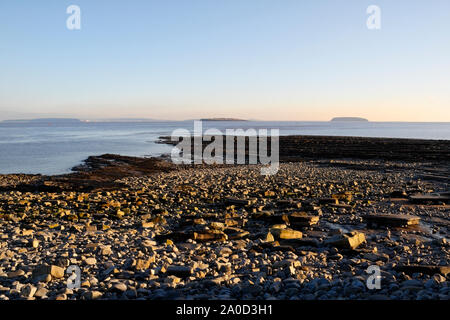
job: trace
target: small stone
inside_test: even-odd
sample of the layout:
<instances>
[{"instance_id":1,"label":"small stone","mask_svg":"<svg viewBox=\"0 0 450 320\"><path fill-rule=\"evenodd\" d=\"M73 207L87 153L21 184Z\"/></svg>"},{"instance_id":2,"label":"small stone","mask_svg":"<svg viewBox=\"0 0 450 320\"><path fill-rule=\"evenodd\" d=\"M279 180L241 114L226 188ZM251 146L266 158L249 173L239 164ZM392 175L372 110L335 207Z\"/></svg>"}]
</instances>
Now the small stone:
<instances>
[{"instance_id":1,"label":"small stone","mask_svg":"<svg viewBox=\"0 0 450 320\"><path fill-rule=\"evenodd\" d=\"M127 285L121 282L117 283L115 283L112 287L113 290L119 292L125 292L127 289Z\"/></svg>"},{"instance_id":2,"label":"small stone","mask_svg":"<svg viewBox=\"0 0 450 320\"><path fill-rule=\"evenodd\" d=\"M89 265L95 265L97 262L96 258L90 257L89 259L88 257L85 261L86 264Z\"/></svg>"},{"instance_id":3,"label":"small stone","mask_svg":"<svg viewBox=\"0 0 450 320\"><path fill-rule=\"evenodd\" d=\"M225 247L223 249L222 247L219 251L219 255L222 256L227 256L231 255L233 251L229 248Z\"/></svg>"},{"instance_id":4,"label":"small stone","mask_svg":"<svg viewBox=\"0 0 450 320\"><path fill-rule=\"evenodd\" d=\"M22 270L15 270L17 271L8 272L7 274L8 278L15 278L20 277L25 275L25 272Z\"/></svg>"},{"instance_id":5,"label":"small stone","mask_svg":"<svg viewBox=\"0 0 450 320\"><path fill-rule=\"evenodd\" d=\"M86 299L90 300L94 300L98 299L102 297L102 293L98 291L89 291L87 292L83 295Z\"/></svg>"},{"instance_id":6,"label":"small stone","mask_svg":"<svg viewBox=\"0 0 450 320\"><path fill-rule=\"evenodd\" d=\"M282 268L294 266L292 267L298 267L301 265L300 261L293 259L283 259L285 260L277 261L274 263L273 263L272 267L276 269L277 268Z\"/></svg>"},{"instance_id":7,"label":"small stone","mask_svg":"<svg viewBox=\"0 0 450 320\"><path fill-rule=\"evenodd\" d=\"M154 256L150 256L149 258L145 259L137 259L134 266L136 270L140 271L141 270L145 270L149 269L150 265L155 262L156 257Z\"/></svg>"},{"instance_id":8,"label":"small stone","mask_svg":"<svg viewBox=\"0 0 450 320\"><path fill-rule=\"evenodd\" d=\"M157 245L157 242L155 241L149 240L147 239L141 242L141 246L147 248L151 248Z\"/></svg>"},{"instance_id":9,"label":"small stone","mask_svg":"<svg viewBox=\"0 0 450 320\"><path fill-rule=\"evenodd\" d=\"M262 287L260 285L254 284L250 284L250 283L242 286L242 292L245 296L245 294L249 294L255 296L256 296L262 291Z\"/></svg>"},{"instance_id":10,"label":"small stone","mask_svg":"<svg viewBox=\"0 0 450 320\"><path fill-rule=\"evenodd\" d=\"M264 240L264 241L269 242L274 242L275 240L273 235L271 235L273 234L269 232L269 234L268 232Z\"/></svg>"},{"instance_id":11,"label":"small stone","mask_svg":"<svg viewBox=\"0 0 450 320\"><path fill-rule=\"evenodd\" d=\"M37 290L37 288L29 284L28 284L21 288L21 296L25 298L32 298L35 294Z\"/></svg>"},{"instance_id":12,"label":"small stone","mask_svg":"<svg viewBox=\"0 0 450 320\"><path fill-rule=\"evenodd\" d=\"M424 287L428 289L430 289L435 287L439 284L433 279L429 279L429 280L425 282Z\"/></svg>"},{"instance_id":13,"label":"small stone","mask_svg":"<svg viewBox=\"0 0 450 320\"><path fill-rule=\"evenodd\" d=\"M446 278L440 274L435 274L432 279L436 281L438 283L442 283L446 281Z\"/></svg>"},{"instance_id":14,"label":"small stone","mask_svg":"<svg viewBox=\"0 0 450 320\"><path fill-rule=\"evenodd\" d=\"M59 294L58 297L57 295L55 299L58 300L67 300L67 295L63 293L64 294Z\"/></svg>"},{"instance_id":15,"label":"small stone","mask_svg":"<svg viewBox=\"0 0 450 320\"><path fill-rule=\"evenodd\" d=\"M33 281L36 282L40 282L47 283L51 281L52 281L52 276L50 274L47 274L43 275L33 276Z\"/></svg>"},{"instance_id":16,"label":"small stone","mask_svg":"<svg viewBox=\"0 0 450 320\"><path fill-rule=\"evenodd\" d=\"M191 276L193 272L193 270L191 267L183 266L178 266L172 265L167 268L166 272L168 275L172 275L183 278Z\"/></svg>"},{"instance_id":17,"label":"small stone","mask_svg":"<svg viewBox=\"0 0 450 320\"><path fill-rule=\"evenodd\" d=\"M81 283L81 287L88 288L92 285L90 284L89 280L86 280Z\"/></svg>"},{"instance_id":18,"label":"small stone","mask_svg":"<svg viewBox=\"0 0 450 320\"><path fill-rule=\"evenodd\" d=\"M34 296L40 298L46 297L48 292L48 288L47 290L45 287L41 287L35 292Z\"/></svg>"},{"instance_id":19,"label":"small stone","mask_svg":"<svg viewBox=\"0 0 450 320\"><path fill-rule=\"evenodd\" d=\"M144 228L153 228L155 225L155 223L151 221L149 222L148 222L145 221L141 223L141 227Z\"/></svg>"},{"instance_id":20,"label":"small stone","mask_svg":"<svg viewBox=\"0 0 450 320\"><path fill-rule=\"evenodd\" d=\"M22 235L24 236L28 236L33 234L34 232L35 231L31 229L25 230L26 229L22 230Z\"/></svg>"},{"instance_id":21,"label":"small stone","mask_svg":"<svg viewBox=\"0 0 450 320\"><path fill-rule=\"evenodd\" d=\"M101 245L99 248L99 252L101 255L105 255L107 256L112 254L113 253L110 245Z\"/></svg>"},{"instance_id":22,"label":"small stone","mask_svg":"<svg viewBox=\"0 0 450 320\"><path fill-rule=\"evenodd\" d=\"M39 244L39 241L37 239L33 239L30 243L30 246L33 248L38 248Z\"/></svg>"},{"instance_id":23,"label":"small stone","mask_svg":"<svg viewBox=\"0 0 450 320\"><path fill-rule=\"evenodd\" d=\"M166 278L164 282L170 284L178 284L181 280L181 279L175 276L171 275Z\"/></svg>"},{"instance_id":24,"label":"small stone","mask_svg":"<svg viewBox=\"0 0 450 320\"><path fill-rule=\"evenodd\" d=\"M119 219L124 217L125 214L126 213L120 210L119 209L116 213L116 217L119 218Z\"/></svg>"},{"instance_id":25,"label":"small stone","mask_svg":"<svg viewBox=\"0 0 450 320\"><path fill-rule=\"evenodd\" d=\"M86 232L93 233L91 232L96 232L97 230L97 226L93 225L86 225L85 228L86 228Z\"/></svg>"},{"instance_id":26,"label":"small stone","mask_svg":"<svg viewBox=\"0 0 450 320\"><path fill-rule=\"evenodd\" d=\"M406 280L401 283L401 286L404 287L422 287L423 285L424 284L420 281L415 279L410 279L412 280Z\"/></svg>"}]
</instances>

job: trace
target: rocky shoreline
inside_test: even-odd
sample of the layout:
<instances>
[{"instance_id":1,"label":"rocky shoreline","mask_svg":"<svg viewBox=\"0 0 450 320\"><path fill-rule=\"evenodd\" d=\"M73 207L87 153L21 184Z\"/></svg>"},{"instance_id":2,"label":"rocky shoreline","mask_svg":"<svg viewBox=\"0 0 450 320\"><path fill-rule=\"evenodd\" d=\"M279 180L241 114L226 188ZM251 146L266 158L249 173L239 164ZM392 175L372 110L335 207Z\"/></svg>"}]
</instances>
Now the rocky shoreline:
<instances>
[{"instance_id":1,"label":"rocky shoreline","mask_svg":"<svg viewBox=\"0 0 450 320\"><path fill-rule=\"evenodd\" d=\"M369 142L364 152L353 151L355 140L348 144L329 141L328 151L324 151L325 138L302 138L313 145L280 144L281 163L279 171L275 176L260 176L260 165L205 166L176 166L162 159L125 157L109 155L90 158L72 174L52 177L36 175L0 175L0 299L52 299L61 300L84 299L325 299L433 299L448 300L450 296L450 278L448 234L450 227L449 163L442 156L449 153L449 142L419 142L416 148L410 145L406 151L392 146L380 149L378 155L366 152L380 147ZM67 288L68 266L78 266L81 272L81 288ZM381 288L370 290L366 283L371 265L379 267L381 272ZM298 153L299 148L310 151Z\"/></svg>"},{"instance_id":2,"label":"rocky shoreline","mask_svg":"<svg viewBox=\"0 0 450 320\"><path fill-rule=\"evenodd\" d=\"M431 140L387 138L348 137L342 136L279 136L279 158L281 162L295 162L308 160L327 159L358 159L415 162L430 162L443 164L445 168L450 157L450 140ZM176 145L179 141L171 141L171 137L163 136L160 139L160 143ZM248 158L248 136L246 139L246 153ZM268 150L270 150L271 138L268 136ZM211 142L203 140L203 148ZM226 146L226 136L223 136L223 146ZM191 145L194 146L194 142L191 137ZM236 136L234 139L236 145Z\"/></svg>"}]
</instances>

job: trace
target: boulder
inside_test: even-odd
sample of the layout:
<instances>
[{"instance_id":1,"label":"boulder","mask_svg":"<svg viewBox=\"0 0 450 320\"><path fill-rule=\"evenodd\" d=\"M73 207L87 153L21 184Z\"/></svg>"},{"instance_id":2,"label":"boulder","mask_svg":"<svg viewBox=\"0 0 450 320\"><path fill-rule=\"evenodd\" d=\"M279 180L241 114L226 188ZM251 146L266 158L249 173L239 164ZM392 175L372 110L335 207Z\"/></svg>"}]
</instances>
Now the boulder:
<instances>
[{"instance_id":1,"label":"boulder","mask_svg":"<svg viewBox=\"0 0 450 320\"><path fill-rule=\"evenodd\" d=\"M319 216L308 215L306 212L293 212L288 218L289 222L292 227L300 227L311 226L317 224L319 220Z\"/></svg>"},{"instance_id":2,"label":"boulder","mask_svg":"<svg viewBox=\"0 0 450 320\"><path fill-rule=\"evenodd\" d=\"M332 237L329 239L325 240L325 244L329 246L333 246L337 248L348 249L355 249L360 245L366 241L364 233L356 231L351 232L340 235L336 235Z\"/></svg>"},{"instance_id":3,"label":"boulder","mask_svg":"<svg viewBox=\"0 0 450 320\"><path fill-rule=\"evenodd\" d=\"M281 239L301 239L303 235L302 232L287 228L282 229L280 228L272 228L271 227L270 232L274 237L274 238L278 240Z\"/></svg>"},{"instance_id":4,"label":"boulder","mask_svg":"<svg viewBox=\"0 0 450 320\"><path fill-rule=\"evenodd\" d=\"M35 278L39 278L38 277L51 275L52 278L57 278L55 279L63 278L65 274L65 269L61 267L54 265L41 265L39 266L38 266L34 269L32 274L34 279Z\"/></svg>"}]
</instances>

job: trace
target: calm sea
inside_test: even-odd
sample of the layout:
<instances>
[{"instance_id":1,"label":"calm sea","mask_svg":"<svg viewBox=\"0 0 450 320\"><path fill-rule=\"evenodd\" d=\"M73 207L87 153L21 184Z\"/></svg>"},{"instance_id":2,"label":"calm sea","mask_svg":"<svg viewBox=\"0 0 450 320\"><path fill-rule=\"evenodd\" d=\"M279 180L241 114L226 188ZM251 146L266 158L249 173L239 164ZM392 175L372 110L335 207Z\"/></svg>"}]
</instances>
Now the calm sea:
<instances>
[{"instance_id":1,"label":"calm sea","mask_svg":"<svg viewBox=\"0 0 450 320\"><path fill-rule=\"evenodd\" d=\"M133 156L155 156L171 152L171 146L155 143L161 135L170 135L174 129L183 128L193 131L193 121L183 121L181 122L91 122L69 123L35 123L31 124L9 123L0 123L0 173L26 173L57 174L70 172L71 168L80 163L89 156L110 153ZM275 128L279 129L281 135L322 135L345 136L380 137L435 139L450 140L450 123L416 123L382 122L283 122L235 121L215 121L211 122L203 122L203 129L216 128L224 132L226 128L235 129L241 128L268 129Z\"/></svg>"}]
</instances>

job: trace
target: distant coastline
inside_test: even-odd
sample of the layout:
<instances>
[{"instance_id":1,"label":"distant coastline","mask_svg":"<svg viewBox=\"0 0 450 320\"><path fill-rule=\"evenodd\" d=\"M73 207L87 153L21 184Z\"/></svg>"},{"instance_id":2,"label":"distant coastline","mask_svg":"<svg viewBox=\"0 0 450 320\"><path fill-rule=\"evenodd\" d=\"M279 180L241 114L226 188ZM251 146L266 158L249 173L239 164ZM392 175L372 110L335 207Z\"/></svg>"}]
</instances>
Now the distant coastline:
<instances>
[{"instance_id":1,"label":"distant coastline","mask_svg":"<svg viewBox=\"0 0 450 320\"><path fill-rule=\"evenodd\" d=\"M200 121L247 121L249 120L234 118L204 118L200 119Z\"/></svg>"},{"instance_id":2,"label":"distant coastline","mask_svg":"<svg viewBox=\"0 0 450 320\"><path fill-rule=\"evenodd\" d=\"M4 123L81 123L82 121L78 119L70 118L39 118L35 119L29 119L9 120L4 120L0 122Z\"/></svg>"},{"instance_id":3,"label":"distant coastline","mask_svg":"<svg viewBox=\"0 0 450 320\"><path fill-rule=\"evenodd\" d=\"M63 118L62 118L36 118L32 119L16 119L0 120L0 123L9 124L44 124L53 123L57 124L78 123L90 123L113 122L125 122L129 123L148 122L154 122L177 121L175 120L166 120L147 118L130 118L90 119ZM195 120L204 121L248 121L250 120L235 118L202 118Z\"/></svg>"},{"instance_id":4,"label":"distant coastline","mask_svg":"<svg viewBox=\"0 0 450 320\"><path fill-rule=\"evenodd\" d=\"M90 122L96 123L101 122L126 122L131 123L136 122L134 123L141 122L156 122L167 121L165 120L159 120L148 118L122 118L100 119L87 119L65 118L36 118L34 119L18 119L4 120L0 121L0 123L4 123L6 124L10 123L15 124L15 123L22 124L48 123L63 124L85 123Z\"/></svg>"},{"instance_id":5,"label":"distant coastline","mask_svg":"<svg viewBox=\"0 0 450 320\"><path fill-rule=\"evenodd\" d=\"M336 117L329 120L332 122L348 122L352 121L357 122L368 122L369 120L364 118L358 117Z\"/></svg>"}]
</instances>

